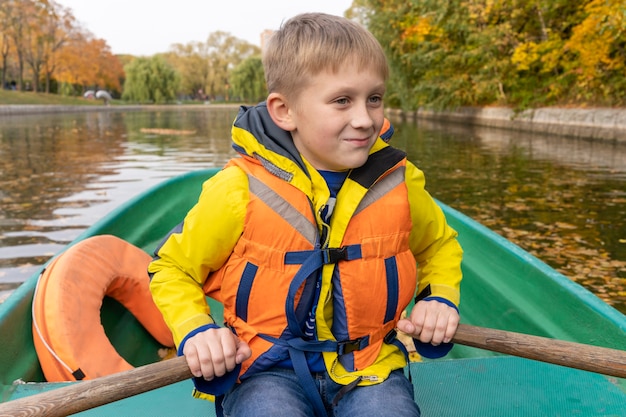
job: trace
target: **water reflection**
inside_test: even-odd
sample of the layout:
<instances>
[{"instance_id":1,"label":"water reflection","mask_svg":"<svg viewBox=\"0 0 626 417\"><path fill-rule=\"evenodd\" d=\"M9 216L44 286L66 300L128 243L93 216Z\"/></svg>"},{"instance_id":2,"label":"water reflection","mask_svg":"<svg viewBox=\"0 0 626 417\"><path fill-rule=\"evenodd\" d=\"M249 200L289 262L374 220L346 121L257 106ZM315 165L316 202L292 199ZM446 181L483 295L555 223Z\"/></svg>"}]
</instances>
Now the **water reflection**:
<instances>
[{"instance_id":1,"label":"water reflection","mask_svg":"<svg viewBox=\"0 0 626 417\"><path fill-rule=\"evenodd\" d=\"M495 230L579 282L622 311L626 313L626 145L582 140L432 122L405 123L395 119L394 145L407 150L411 159L426 172L428 188L434 196ZM194 169L223 165L234 153L230 146L230 127L237 109L210 107L159 111L113 112L0 118L0 298L3 289L12 288L29 277L43 263L84 230L124 201L166 178Z\"/></svg>"},{"instance_id":2,"label":"water reflection","mask_svg":"<svg viewBox=\"0 0 626 417\"><path fill-rule=\"evenodd\" d=\"M120 113L112 112L48 115L34 115L0 119L0 277L0 291L15 287L35 272L39 266L96 221L124 201L166 178L191 170L213 166L221 166L233 155L228 138L237 108L213 108L209 113L203 109ZM168 130L168 134L143 133L147 128L149 132ZM192 130L194 134L177 134L183 130Z\"/></svg>"},{"instance_id":3,"label":"water reflection","mask_svg":"<svg viewBox=\"0 0 626 417\"><path fill-rule=\"evenodd\" d=\"M493 229L583 285L622 311L626 311L626 144L559 137L553 137L510 131L420 121L417 125L404 124L398 131L411 159L427 172L428 189L438 198Z\"/></svg>"}]
</instances>

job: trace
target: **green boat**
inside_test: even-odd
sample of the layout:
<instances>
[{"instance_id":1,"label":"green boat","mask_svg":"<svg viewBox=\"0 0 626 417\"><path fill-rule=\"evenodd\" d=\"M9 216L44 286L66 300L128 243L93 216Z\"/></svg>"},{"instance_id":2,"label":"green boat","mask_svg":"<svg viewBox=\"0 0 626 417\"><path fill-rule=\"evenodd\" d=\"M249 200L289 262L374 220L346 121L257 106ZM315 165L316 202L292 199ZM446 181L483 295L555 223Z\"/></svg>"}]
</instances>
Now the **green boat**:
<instances>
[{"instance_id":1,"label":"green boat","mask_svg":"<svg viewBox=\"0 0 626 417\"><path fill-rule=\"evenodd\" d=\"M461 315L463 323L626 351L626 317L587 291L510 242L451 208L441 204L450 224L459 232L459 239L464 249ZM600 374L502 354L456 344L449 356L438 360L411 363L408 367L423 416L451 417L468 416L495 417L520 416L626 416L626 380ZM72 244L96 235L112 234L150 253L171 228L180 222L189 208L195 203L203 182L218 171L214 169L194 172L170 179L121 206L78 237ZM55 383L46 382L34 347L32 331L31 306L39 272L15 291L0 307L0 403L83 382ZM177 416L213 415L213 407L209 402L191 398L192 382L187 380L79 413L85 416L124 416L128 415ZM162 360L157 353L160 346L129 312L113 299L105 298L101 312L102 322L110 341L124 358L135 367Z\"/></svg>"}]
</instances>

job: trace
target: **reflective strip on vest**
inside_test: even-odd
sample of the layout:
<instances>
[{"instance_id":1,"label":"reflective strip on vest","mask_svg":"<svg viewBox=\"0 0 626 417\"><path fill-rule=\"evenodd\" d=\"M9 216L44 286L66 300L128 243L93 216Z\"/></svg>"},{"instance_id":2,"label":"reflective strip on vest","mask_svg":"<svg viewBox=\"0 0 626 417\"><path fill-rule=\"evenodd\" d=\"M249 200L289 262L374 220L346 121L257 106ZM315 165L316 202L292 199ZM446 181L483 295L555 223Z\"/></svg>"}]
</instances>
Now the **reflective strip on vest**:
<instances>
[{"instance_id":1,"label":"reflective strip on vest","mask_svg":"<svg viewBox=\"0 0 626 417\"><path fill-rule=\"evenodd\" d=\"M314 246L316 242L317 234L317 227L313 224L287 201L268 186L253 176L248 174L250 192L256 196L286 221L308 241Z\"/></svg>"},{"instance_id":2,"label":"reflective strip on vest","mask_svg":"<svg viewBox=\"0 0 626 417\"><path fill-rule=\"evenodd\" d=\"M365 209L384 195L392 190L404 181L405 171L405 167L400 167L373 185L367 192L355 211L354 215L356 215Z\"/></svg>"}]
</instances>

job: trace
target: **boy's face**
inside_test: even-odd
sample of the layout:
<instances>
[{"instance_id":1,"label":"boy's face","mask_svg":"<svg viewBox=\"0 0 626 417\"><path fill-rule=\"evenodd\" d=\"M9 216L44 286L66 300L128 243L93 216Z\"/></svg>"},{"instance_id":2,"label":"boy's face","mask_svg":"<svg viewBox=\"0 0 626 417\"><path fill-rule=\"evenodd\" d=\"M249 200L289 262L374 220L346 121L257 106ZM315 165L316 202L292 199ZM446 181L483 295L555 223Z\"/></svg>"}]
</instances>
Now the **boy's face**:
<instances>
[{"instance_id":1,"label":"boy's face","mask_svg":"<svg viewBox=\"0 0 626 417\"><path fill-rule=\"evenodd\" d=\"M347 64L336 73L325 71L313 76L307 85L298 95L295 102L289 109L294 128L291 132L296 147L308 162L318 170L341 171L362 166L366 161L370 150L377 138L384 121L383 97L385 90L384 78L371 69L359 70L355 65Z\"/></svg>"}]
</instances>

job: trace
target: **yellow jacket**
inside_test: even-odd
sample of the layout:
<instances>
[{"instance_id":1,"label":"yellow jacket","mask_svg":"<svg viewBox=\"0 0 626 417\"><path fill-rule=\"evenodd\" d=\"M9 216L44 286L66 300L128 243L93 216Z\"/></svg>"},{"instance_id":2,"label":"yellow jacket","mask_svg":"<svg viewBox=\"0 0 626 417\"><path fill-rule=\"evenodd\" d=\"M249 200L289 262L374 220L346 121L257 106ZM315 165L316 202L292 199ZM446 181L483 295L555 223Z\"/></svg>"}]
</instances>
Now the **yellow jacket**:
<instances>
[{"instance_id":1,"label":"yellow jacket","mask_svg":"<svg viewBox=\"0 0 626 417\"><path fill-rule=\"evenodd\" d=\"M319 215L331 195L322 176L298 154L288 133L272 124L264 104L250 108L242 108L233 127L234 147L245 157L234 162L205 183L197 205L189 212L179 230L175 230L157 251L157 257L149 266L153 296L174 336L177 345L198 328L212 323L204 294L223 302L225 319L252 347L254 356L243 365L242 375L247 372L256 359L273 345L268 340L258 337L258 333L278 338L285 322L277 323L278 315L262 317L264 305L252 302L245 304L256 320L242 320L238 311L236 294L244 265L236 269L234 258L258 258L258 263L280 269L291 279L299 267L280 266L285 253L273 247L268 239L276 222L272 221L251 250L254 233L245 233L251 222L264 223L248 207L259 207L251 191L251 179L275 178L270 190L282 188L287 200L294 203L318 236L323 223ZM348 384L361 375L363 384L377 383L385 379L391 371L407 365L405 355L396 345L383 343L382 339L393 327L412 296L430 286L431 296L444 298L455 305L459 303L461 249L456 240L456 232L447 225L443 213L425 189L423 173L406 159L402 153L379 139L374 146L364 169L352 171L338 195L326 242L321 242L323 248L340 248L348 244L356 244L363 253L363 259L376 252L379 261L367 265L382 273L371 272L366 285L341 284L348 293L345 308L355 320L344 330L349 339L369 335L369 343L353 353L347 361L339 361L337 352L324 352L325 363L331 377L339 383ZM333 323L337 304L333 300L333 287L338 279L334 262L322 266L320 302L316 311L317 336L319 340L337 340ZM397 303L389 313L379 291L387 285L375 277L384 275L386 257L402 257L398 265L400 281ZM378 198L373 191L383 178L389 179L392 173L396 179L389 193L393 199ZM384 323L376 321L366 326L374 311L394 318ZM374 235L362 237L368 224L376 224ZM288 251L309 250L314 247L303 244ZM263 325L264 321L276 324L274 331ZM391 155L394 161L374 162ZM383 167L382 172L372 172L371 166ZM356 220L360 214L367 215L366 220ZM284 300L287 293L281 293L278 300ZM279 307L284 310L285 303L278 301ZM377 327L382 328L378 334L372 330ZM345 269L338 260L339 270ZM383 235L387 227L390 235ZM359 294L350 296L351 291Z\"/></svg>"}]
</instances>

